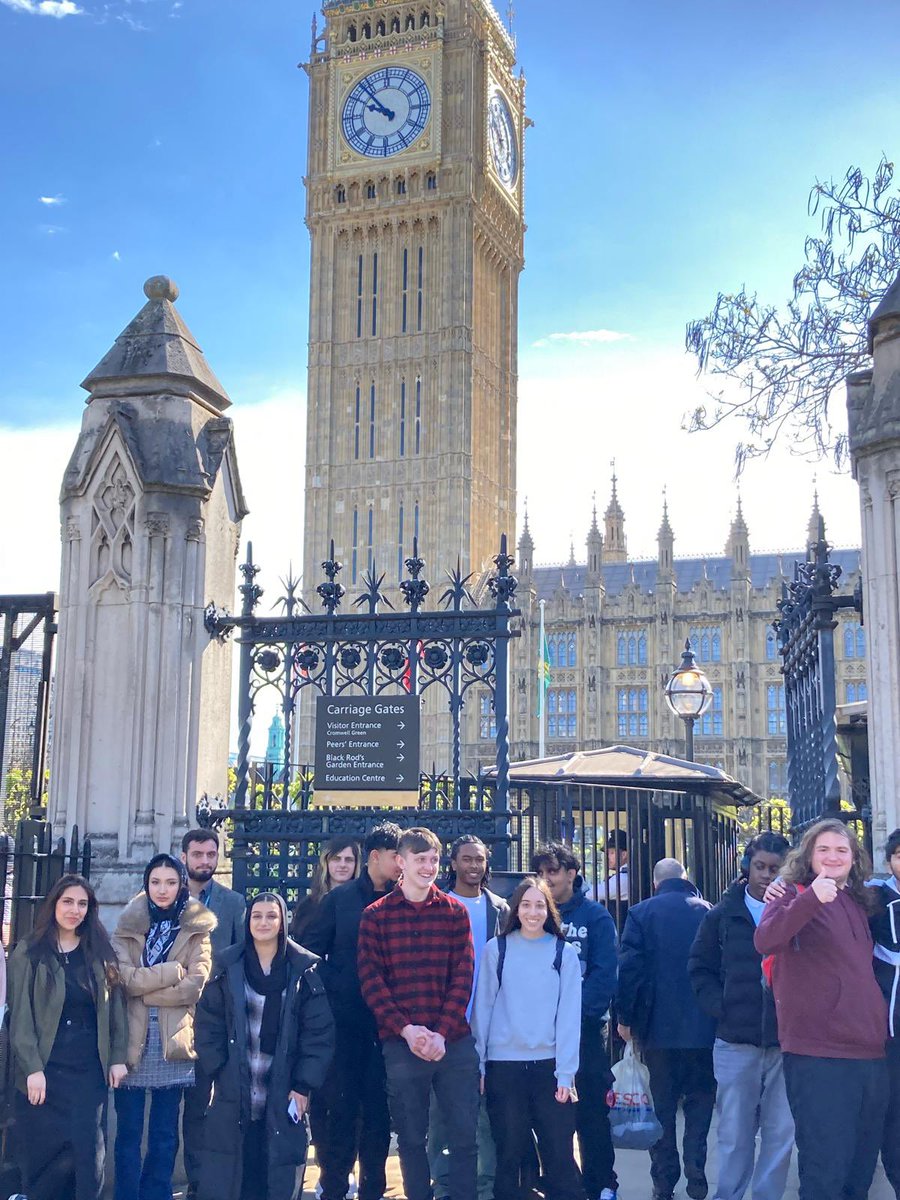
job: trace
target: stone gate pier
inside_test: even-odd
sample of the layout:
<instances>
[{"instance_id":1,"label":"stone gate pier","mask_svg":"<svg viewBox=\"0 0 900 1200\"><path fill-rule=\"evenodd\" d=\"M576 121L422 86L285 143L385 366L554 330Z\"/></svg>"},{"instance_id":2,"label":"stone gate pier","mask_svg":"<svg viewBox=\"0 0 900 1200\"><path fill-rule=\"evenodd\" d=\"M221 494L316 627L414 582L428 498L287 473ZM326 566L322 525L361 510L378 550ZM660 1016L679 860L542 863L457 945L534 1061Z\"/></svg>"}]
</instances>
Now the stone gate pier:
<instances>
[{"instance_id":1,"label":"stone gate pier","mask_svg":"<svg viewBox=\"0 0 900 1200\"><path fill-rule=\"evenodd\" d=\"M202 622L206 604L232 605L240 523L247 510L241 487L227 395L175 307L179 289L168 277L156 276L143 286L148 301L81 385L89 393L80 434L64 476L60 498L62 543L58 660L54 705L49 817L58 828L77 826L93 840L97 882L103 905L120 905L139 887L141 866L153 852L174 848L193 821L195 802L202 793L226 794L231 684L231 646L210 638Z\"/></svg>"}]
</instances>

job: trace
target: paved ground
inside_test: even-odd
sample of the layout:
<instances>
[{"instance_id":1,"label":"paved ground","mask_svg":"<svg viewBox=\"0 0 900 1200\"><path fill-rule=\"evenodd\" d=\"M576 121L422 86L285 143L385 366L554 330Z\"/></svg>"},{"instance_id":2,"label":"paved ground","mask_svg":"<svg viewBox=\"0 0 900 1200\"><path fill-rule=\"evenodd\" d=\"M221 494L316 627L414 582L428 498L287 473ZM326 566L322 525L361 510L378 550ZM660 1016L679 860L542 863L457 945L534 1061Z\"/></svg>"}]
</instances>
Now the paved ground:
<instances>
[{"instance_id":1,"label":"paved ground","mask_svg":"<svg viewBox=\"0 0 900 1200\"><path fill-rule=\"evenodd\" d=\"M622 1200L650 1200L651 1194L648 1165L648 1156L645 1152L631 1151L621 1151L617 1153L616 1166L620 1182L619 1195ZM397 1154L392 1154L389 1163L387 1200L403 1200L404 1195ZM879 1165L868 1200L894 1200L894 1195ZM306 1177L304 1200L314 1200L317 1169L311 1160ZM798 1186L795 1155L784 1200L798 1200ZM716 1176L715 1123L710 1136L710 1152L708 1166L708 1176L713 1186ZM687 1200L683 1182L676 1191L676 1200ZM175 1197L183 1197L183 1190L175 1188ZM715 1195L711 1186L710 1196Z\"/></svg>"}]
</instances>

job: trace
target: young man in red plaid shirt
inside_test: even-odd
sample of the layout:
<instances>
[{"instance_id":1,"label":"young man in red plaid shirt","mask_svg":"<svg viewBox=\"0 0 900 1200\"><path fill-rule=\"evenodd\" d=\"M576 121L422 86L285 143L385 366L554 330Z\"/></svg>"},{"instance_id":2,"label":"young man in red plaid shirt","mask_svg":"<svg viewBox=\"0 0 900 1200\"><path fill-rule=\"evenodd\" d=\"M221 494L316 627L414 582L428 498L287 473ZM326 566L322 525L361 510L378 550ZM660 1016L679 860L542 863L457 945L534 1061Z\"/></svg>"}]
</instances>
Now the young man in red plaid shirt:
<instances>
[{"instance_id":1,"label":"young man in red plaid shirt","mask_svg":"<svg viewBox=\"0 0 900 1200\"><path fill-rule=\"evenodd\" d=\"M451 1200L476 1200L476 1132L479 1104L480 1069L466 1014L474 973L474 956L469 917L464 905L435 887L440 859L440 842L430 830L415 827L402 836L397 849L403 872L398 887L363 911L359 934L358 967L362 993L377 1022L383 1047L391 1112L396 1131L406 1200L430 1200L432 1194L430 1170L426 1149L430 1096L432 1088L447 1130L450 1163L449 1176Z\"/></svg>"}]
</instances>

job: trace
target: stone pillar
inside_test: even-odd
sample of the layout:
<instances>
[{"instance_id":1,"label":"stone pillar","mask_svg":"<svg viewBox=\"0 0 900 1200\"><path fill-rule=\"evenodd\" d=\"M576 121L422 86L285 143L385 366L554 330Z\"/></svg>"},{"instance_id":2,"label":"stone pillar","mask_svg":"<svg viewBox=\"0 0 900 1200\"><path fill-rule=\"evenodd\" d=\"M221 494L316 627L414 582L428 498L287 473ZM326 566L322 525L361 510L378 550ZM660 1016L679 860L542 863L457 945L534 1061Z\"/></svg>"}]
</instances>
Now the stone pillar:
<instances>
[{"instance_id":1,"label":"stone pillar","mask_svg":"<svg viewBox=\"0 0 900 1200\"><path fill-rule=\"evenodd\" d=\"M852 373L847 380L850 454L854 476L859 484L862 525L862 564L868 688L868 721L873 843L877 859L887 834L900 825L900 275L871 317L869 325L869 351L873 358L873 369Z\"/></svg>"},{"instance_id":2,"label":"stone pillar","mask_svg":"<svg viewBox=\"0 0 900 1200\"><path fill-rule=\"evenodd\" d=\"M206 604L232 607L240 523L247 510L241 490L227 396L175 308L178 289L167 277L154 277L143 286L148 301L82 385L89 393L79 437L61 487L62 564L49 812L54 825L69 832L74 824L92 838L96 879L104 905L119 905L138 889L142 866L152 853L177 847L183 833L195 820L195 803L202 793L226 795L231 691L231 646L210 639L203 625Z\"/></svg>"}]
</instances>

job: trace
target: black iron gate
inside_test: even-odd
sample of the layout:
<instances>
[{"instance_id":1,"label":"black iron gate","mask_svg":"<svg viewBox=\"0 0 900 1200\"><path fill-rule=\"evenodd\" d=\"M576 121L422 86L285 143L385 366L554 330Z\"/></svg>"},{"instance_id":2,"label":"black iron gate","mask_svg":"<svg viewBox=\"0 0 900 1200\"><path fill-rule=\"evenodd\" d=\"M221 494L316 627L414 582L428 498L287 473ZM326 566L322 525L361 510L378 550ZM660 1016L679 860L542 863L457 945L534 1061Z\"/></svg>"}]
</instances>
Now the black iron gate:
<instances>
[{"instance_id":1,"label":"black iron gate","mask_svg":"<svg viewBox=\"0 0 900 1200\"><path fill-rule=\"evenodd\" d=\"M869 808L842 809L836 736L836 677L834 643L835 613L848 607L862 613L861 586L852 594L837 594L842 567L830 562L823 522L820 517L818 539L807 562L795 564L794 581L783 585L783 594L778 606L782 617L776 624L784 677L787 738L788 795L795 835L817 820L828 816L861 823L868 843L871 837Z\"/></svg>"},{"instance_id":2,"label":"black iron gate","mask_svg":"<svg viewBox=\"0 0 900 1200\"><path fill-rule=\"evenodd\" d=\"M494 847L494 864L502 870L507 862L509 772L508 641L520 633L512 624L520 612L513 607L517 585L504 534L483 591L491 606L477 602L459 567L450 572L437 609L423 608L431 591L416 542L399 589L406 611L395 611L385 595L384 578L373 567L365 576L352 613L340 611L345 592L333 544L322 566L325 578L316 588L324 612L312 613L298 594L299 581L287 579L279 617L261 617L256 612L262 593L250 545L242 567L242 607L239 616L208 608L205 625L212 636L226 637L237 628L240 649L236 781L232 804L219 810L201 807L199 817L213 823L228 823L233 833L234 886L248 893L272 886L287 896L303 889L317 844L339 832L361 837L378 820L428 824L446 844L462 832L476 832ZM449 760L445 768L421 779L419 809L312 809L316 785L309 767L296 764L293 747L298 702L302 695L423 695L432 689L446 697L450 721ZM487 695L496 727L496 776L488 783L464 774L462 759L462 720L467 698L474 687L481 701ZM284 750L260 780L249 753L258 697L266 688L276 690L285 733Z\"/></svg>"},{"instance_id":3,"label":"black iron gate","mask_svg":"<svg viewBox=\"0 0 900 1200\"><path fill-rule=\"evenodd\" d=\"M5 811L11 791L27 789L29 815L38 816L43 808L47 759L53 640L56 633L56 596L52 593L22 595L0 595L0 803ZM11 815L13 821L26 813L18 812Z\"/></svg>"}]
</instances>

